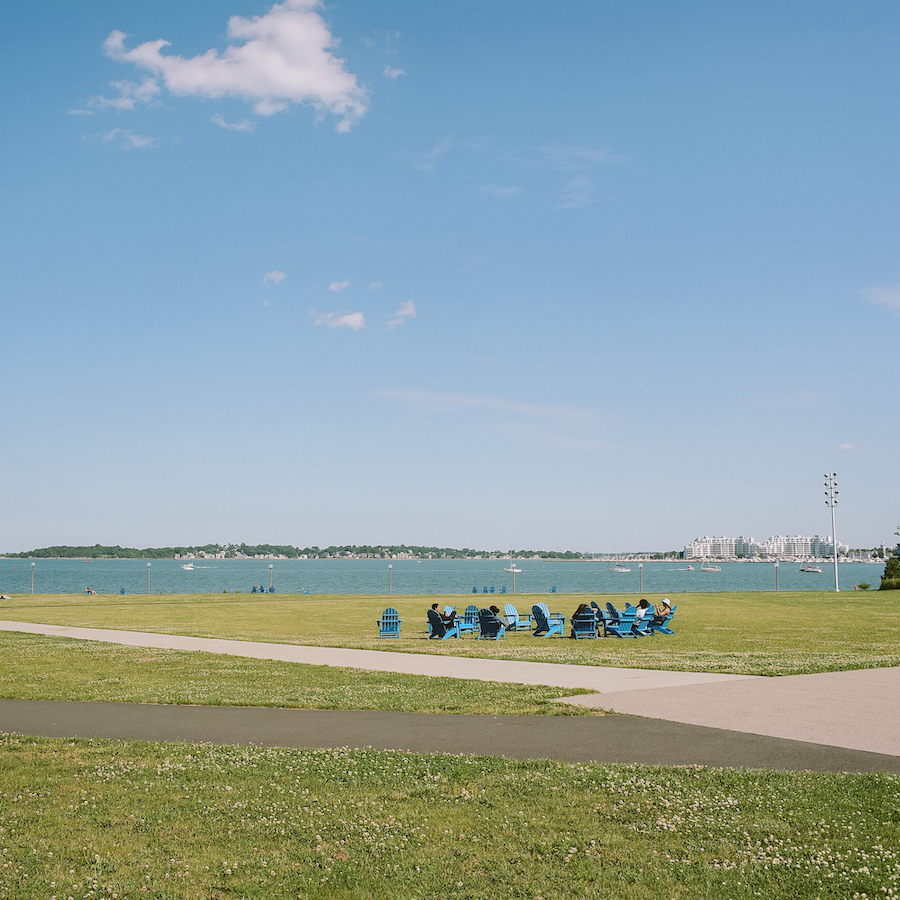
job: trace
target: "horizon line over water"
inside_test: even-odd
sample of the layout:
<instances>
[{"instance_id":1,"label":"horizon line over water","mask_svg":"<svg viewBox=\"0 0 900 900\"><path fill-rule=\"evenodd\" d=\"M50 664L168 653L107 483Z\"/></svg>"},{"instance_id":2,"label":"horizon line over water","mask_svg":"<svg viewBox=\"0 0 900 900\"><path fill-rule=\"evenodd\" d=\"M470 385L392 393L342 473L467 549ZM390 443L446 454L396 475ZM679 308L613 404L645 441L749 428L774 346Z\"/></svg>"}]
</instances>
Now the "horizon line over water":
<instances>
[{"instance_id":1,"label":"horizon line over water","mask_svg":"<svg viewBox=\"0 0 900 900\"><path fill-rule=\"evenodd\" d=\"M183 559L150 560L150 593L159 594L250 593L253 586L268 590L270 567L275 594L335 594L383 596L394 595L450 595L487 596L491 593L512 597L512 574L505 571L505 560L193 560L194 570L182 570ZM0 558L0 594L30 594L33 561L35 594L85 594L87 586L99 594L147 594L147 560L143 559L42 559L28 560ZM610 561L516 560L516 594L526 594L590 594L641 593L641 571L636 563L627 563L630 572L609 571ZM689 592L744 592L776 590L775 562L720 562L722 572L706 572L686 561L643 562L643 594L659 594ZM833 564L821 564L822 573L800 572L801 562L778 562L778 590L834 592ZM877 589L885 563L839 562L840 590L853 590L855 584L866 583Z\"/></svg>"}]
</instances>

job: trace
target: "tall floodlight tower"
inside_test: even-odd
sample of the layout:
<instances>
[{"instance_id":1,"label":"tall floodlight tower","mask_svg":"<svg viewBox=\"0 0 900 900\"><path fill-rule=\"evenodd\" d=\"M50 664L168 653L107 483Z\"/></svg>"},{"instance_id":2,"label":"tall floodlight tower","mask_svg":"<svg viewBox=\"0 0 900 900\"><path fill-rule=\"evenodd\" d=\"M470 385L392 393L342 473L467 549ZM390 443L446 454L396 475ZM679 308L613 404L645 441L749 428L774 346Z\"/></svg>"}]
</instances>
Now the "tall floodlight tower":
<instances>
[{"instance_id":1,"label":"tall floodlight tower","mask_svg":"<svg viewBox=\"0 0 900 900\"><path fill-rule=\"evenodd\" d=\"M835 521L835 508L838 503L838 495L836 473L825 473L825 487L826 505L831 508L832 527L833 543L835 587L836 592L839 592L838 562L838 547L836 538Z\"/></svg>"}]
</instances>

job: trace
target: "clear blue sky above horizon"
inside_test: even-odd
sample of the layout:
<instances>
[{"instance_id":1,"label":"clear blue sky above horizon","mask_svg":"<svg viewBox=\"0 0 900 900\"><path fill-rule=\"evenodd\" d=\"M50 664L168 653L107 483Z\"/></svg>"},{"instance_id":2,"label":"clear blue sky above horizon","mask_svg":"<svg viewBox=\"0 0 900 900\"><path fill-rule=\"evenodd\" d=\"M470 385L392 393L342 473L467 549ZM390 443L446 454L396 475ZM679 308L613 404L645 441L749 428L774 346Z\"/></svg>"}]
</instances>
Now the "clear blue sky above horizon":
<instances>
[{"instance_id":1,"label":"clear blue sky above horizon","mask_svg":"<svg viewBox=\"0 0 900 900\"><path fill-rule=\"evenodd\" d=\"M831 533L822 474L839 473L838 539L855 547L896 542L900 307L900 5L893 2L481 2L194 0L49 2L11 6L3 78L0 293L6 426L0 452L0 553L56 544L171 545L234 541L296 544L393 543L584 550L676 549L702 534Z\"/></svg>"}]
</instances>

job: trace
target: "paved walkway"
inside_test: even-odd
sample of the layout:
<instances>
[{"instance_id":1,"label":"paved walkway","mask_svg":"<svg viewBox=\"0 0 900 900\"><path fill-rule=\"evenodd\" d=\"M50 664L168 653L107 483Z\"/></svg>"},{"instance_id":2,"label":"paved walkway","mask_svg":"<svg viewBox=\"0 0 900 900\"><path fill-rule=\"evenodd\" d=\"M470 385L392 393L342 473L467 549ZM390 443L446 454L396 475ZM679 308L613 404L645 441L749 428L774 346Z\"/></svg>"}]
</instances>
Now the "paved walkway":
<instances>
[{"instance_id":1,"label":"paved walkway","mask_svg":"<svg viewBox=\"0 0 900 900\"><path fill-rule=\"evenodd\" d=\"M413 716L409 714L280 710L229 710L230 714L252 717L274 712L273 722L282 722L289 713L299 722L330 722L353 743L369 738L365 743L399 749L427 749L417 742L425 739L430 750L516 754L517 747L528 755L586 759L610 759L623 751L627 760L672 764L690 762L724 765L767 765L777 768L845 768L860 770L900 771L900 668L773 678L551 664L221 640L137 632L0 622L0 630L34 633L157 648L200 651L312 664L503 682L587 688L598 693L565 700L644 717L640 720L615 717L570 720L517 717ZM104 720L103 710L128 704L76 704L77 708L100 707L94 714ZM316 730L298 726L306 746L314 746ZM493 750L490 735L502 735L503 750ZM0 719L3 729L12 713L6 701ZM163 725L148 723L149 733L164 733ZM198 707L191 714L196 721L209 715ZM176 708L134 705L144 711ZM93 733L111 736L106 727Z\"/></svg>"}]
</instances>

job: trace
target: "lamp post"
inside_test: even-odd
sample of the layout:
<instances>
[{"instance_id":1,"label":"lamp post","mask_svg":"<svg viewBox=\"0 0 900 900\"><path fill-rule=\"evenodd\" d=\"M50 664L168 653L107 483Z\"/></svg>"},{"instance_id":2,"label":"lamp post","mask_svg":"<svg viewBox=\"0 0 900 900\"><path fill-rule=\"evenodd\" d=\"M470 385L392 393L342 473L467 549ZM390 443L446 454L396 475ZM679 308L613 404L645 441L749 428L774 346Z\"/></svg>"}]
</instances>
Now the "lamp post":
<instances>
[{"instance_id":1,"label":"lamp post","mask_svg":"<svg viewBox=\"0 0 900 900\"><path fill-rule=\"evenodd\" d=\"M779 564L777 560L774 564L775 576L775 589L777 593L779 590Z\"/></svg>"},{"instance_id":2,"label":"lamp post","mask_svg":"<svg viewBox=\"0 0 900 900\"><path fill-rule=\"evenodd\" d=\"M835 524L835 508L838 503L837 494L838 496L836 473L825 473L825 488L826 504L831 510L833 545L834 573L835 579L835 591L839 593L838 559L837 555L838 551L837 546Z\"/></svg>"},{"instance_id":3,"label":"lamp post","mask_svg":"<svg viewBox=\"0 0 900 900\"><path fill-rule=\"evenodd\" d=\"M34 582L35 564L33 561L31 564L31 594L35 593L34 592Z\"/></svg>"},{"instance_id":4,"label":"lamp post","mask_svg":"<svg viewBox=\"0 0 900 900\"><path fill-rule=\"evenodd\" d=\"M389 574L389 595L392 595L392 564L389 564L388 568Z\"/></svg>"},{"instance_id":5,"label":"lamp post","mask_svg":"<svg viewBox=\"0 0 900 900\"><path fill-rule=\"evenodd\" d=\"M272 592L273 580L273 564L269 564L268 569L269 567L269 592Z\"/></svg>"},{"instance_id":6,"label":"lamp post","mask_svg":"<svg viewBox=\"0 0 900 900\"><path fill-rule=\"evenodd\" d=\"M151 563L147 561L147 594L150 595L150 575Z\"/></svg>"},{"instance_id":7,"label":"lamp post","mask_svg":"<svg viewBox=\"0 0 900 900\"><path fill-rule=\"evenodd\" d=\"M516 573L521 573L522 570L517 568L514 561L511 561L511 565L510 568L504 568L504 572L505 571L512 573L513 578L512 583L512 593L515 594L516 592L515 581L515 577Z\"/></svg>"},{"instance_id":8,"label":"lamp post","mask_svg":"<svg viewBox=\"0 0 900 900\"><path fill-rule=\"evenodd\" d=\"M639 563L638 566L639 570L640 582L640 588L639 592L643 594L643 563Z\"/></svg>"}]
</instances>

